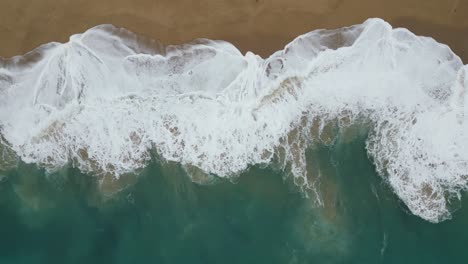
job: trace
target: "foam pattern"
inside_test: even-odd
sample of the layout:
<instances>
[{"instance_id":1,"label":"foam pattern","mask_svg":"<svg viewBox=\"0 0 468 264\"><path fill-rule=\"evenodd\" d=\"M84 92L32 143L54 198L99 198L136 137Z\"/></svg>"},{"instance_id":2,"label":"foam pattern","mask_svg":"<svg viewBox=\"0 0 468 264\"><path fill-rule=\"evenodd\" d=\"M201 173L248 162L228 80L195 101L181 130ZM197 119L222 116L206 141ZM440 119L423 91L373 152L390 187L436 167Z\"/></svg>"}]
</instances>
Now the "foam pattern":
<instances>
[{"instance_id":1,"label":"foam pattern","mask_svg":"<svg viewBox=\"0 0 468 264\"><path fill-rule=\"evenodd\" d=\"M326 127L333 123L340 129L354 122L367 122L372 127L366 147L380 175L386 179L397 194L413 213L431 222L438 222L450 217L448 202L467 187L468 172L467 69L450 48L427 37L419 37L402 28L394 29L382 19L369 19L362 24L334 30L316 30L298 37L284 48L265 59L249 52L244 55L232 45L223 41L201 40L178 46L166 46L109 25L98 26L78 35L73 35L67 43L48 43L25 55L0 60L0 132L6 149L14 151L24 162L40 164L51 171L71 163L84 172L119 175L134 172L144 167L151 158L153 150L163 159L198 168L205 172L223 177L233 177L254 164L268 164L278 157L300 186L317 194L316 199L320 203L317 181L307 173L305 150L311 144L323 140Z\"/></svg>"}]
</instances>

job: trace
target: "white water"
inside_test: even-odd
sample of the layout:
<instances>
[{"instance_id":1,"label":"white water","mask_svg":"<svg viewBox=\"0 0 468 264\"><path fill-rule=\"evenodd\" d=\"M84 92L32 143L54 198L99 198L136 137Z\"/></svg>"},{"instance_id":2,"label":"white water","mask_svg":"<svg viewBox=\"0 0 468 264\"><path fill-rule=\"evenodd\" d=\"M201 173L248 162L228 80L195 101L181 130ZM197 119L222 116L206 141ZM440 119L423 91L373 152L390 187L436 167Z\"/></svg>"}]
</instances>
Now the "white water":
<instances>
[{"instance_id":1,"label":"white water","mask_svg":"<svg viewBox=\"0 0 468 264\"><path fill-rule=\"evenodd\" d=\"M40 47L29 54L0 61L0 132L7 144L25 162L38 163L52 170L71 162L84 172L121 174L135 171L145 166L153 149L165 159L199 167L205 172L227 177L237 174L253 164L269 163L280 149L294 177L301 180L305 188L314 189L314 181L307 177L304 150L311 142L319 140L321 127L334 120L365 120L373 125L367 146L380 174L387 179L396 193L414 214L435 223L451 217L447 207L448 197L466 188L468 176L468 121L465 90L468 84L466 69L459 58L447 47L429 38L416 36L405 29L395 29L380 19L370 19L360 25L334 30L319 30L302 35L265 60L249 52L244 56L228 42L203 40L188 45L164 47L153 41L143 40L129 32L106 25L95 27L82 34L72 36L67 44L51 43Z\"/></svg>"}]
</instances>

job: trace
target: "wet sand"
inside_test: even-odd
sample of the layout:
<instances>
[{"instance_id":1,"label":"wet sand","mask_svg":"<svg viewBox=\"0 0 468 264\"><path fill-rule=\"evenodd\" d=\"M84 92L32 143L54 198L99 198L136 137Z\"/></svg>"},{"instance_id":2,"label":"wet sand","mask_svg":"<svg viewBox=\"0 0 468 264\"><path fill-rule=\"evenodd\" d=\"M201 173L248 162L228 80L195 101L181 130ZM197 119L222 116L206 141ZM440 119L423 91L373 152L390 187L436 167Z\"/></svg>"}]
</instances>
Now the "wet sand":
<instances>
[{"instance_id":1,"label":"wet sand","mask_svg":"<svg viewBox=\"0 0 468 264\"><path fill-rule=\"evenodd\" d=\"M189 0L104 0L96 1L74 0L42 0L38 1L20 0L1 0L0 5L0 33L2 41L0 45L0 56L7 57L25 53L41 44L53 41L65 42L71 34L82 32L95 25L110 23L161 41L166 44L176 44L190 41L195 38L205 38L226 40L234 44L243 52L252 51L263 56L267 56L282 47L298 35L319 28L333 28L360 23L370 17L381 17L396 26L405 26L417 34L431 36L440 42L448 44L464 61L468 62L468 20L468 0L395 0L391 1L373 0L202 0L195 1Z\"/></svg>"}]
</instances>

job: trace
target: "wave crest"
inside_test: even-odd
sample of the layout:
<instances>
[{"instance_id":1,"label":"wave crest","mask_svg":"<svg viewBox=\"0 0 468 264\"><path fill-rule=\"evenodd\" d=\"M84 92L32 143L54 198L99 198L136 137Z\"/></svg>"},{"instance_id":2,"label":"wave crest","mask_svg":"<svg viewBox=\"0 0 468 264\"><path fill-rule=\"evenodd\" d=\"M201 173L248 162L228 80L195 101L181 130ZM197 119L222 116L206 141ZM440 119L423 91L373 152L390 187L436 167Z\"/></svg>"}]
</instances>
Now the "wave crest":
<instances>
[{"instance_id":1,"label":"wave crest","mask_svg":"<svg viewBox=\"0 0 468 264\"><path fill-rule=\"evenodd\" d=\"M334 30L317 30L298 37L283 49L265 59L249 52L243 56L233 45L223 41L199 40L185 45L165 47L157 42L139 37L125 30L106 25L95 27L82 34L72 36L67 44L52 43L42 46L26 55L2 60L0 64L0 130L4 139L23 161L38 163L50 169L59 168L70 162L83 171L119 175L143 168L151 157L151 151L155 150L164 159L201 169L204 173L227 177L238 174L252 164L269 163L277 156L304 189L313 190L320 202L315 179L307 175L304 150L313 143L327 141L327 127L343 128L359 119L371 124L371 134L367 143L368 154L373 158L380 175L386 177L398 196L405 202L413 213L435 223L448 218L447 199L467 187L468 156L466 92L466 70L461 61L448 47L426 37L419 37L402 28L394 29L381 19L370 19L362 24Z\"/></svg>"}]
</instances>

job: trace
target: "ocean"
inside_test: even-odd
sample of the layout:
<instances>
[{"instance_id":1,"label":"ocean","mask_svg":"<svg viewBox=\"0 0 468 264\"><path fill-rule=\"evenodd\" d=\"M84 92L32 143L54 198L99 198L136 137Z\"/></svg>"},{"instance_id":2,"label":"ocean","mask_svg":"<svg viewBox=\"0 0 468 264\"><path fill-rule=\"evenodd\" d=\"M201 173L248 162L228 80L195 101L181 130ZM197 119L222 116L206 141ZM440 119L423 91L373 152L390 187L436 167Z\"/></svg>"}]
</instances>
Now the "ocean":
<instances>
[{"instance_id":1,"label":"ocean","mask_svg":"<svg viewBox=\"0 0 468 264\"><path fill-rule=\"evenodd\" d=\"M95 178L72 168L63 169L60 173L50 175L35 165L20 164L18 168L9 172L1 184L0 201L1 232L0 263L245 263L459 263L468 257L464 246L468 241L468 232L464 227L468 217L468 211L461 206L466 200L455 206L453 219L437 224L429 223L411 214L385 181L375 173L375 167L366 155L364 137L360 136L350 142L320 147L308 150L308 158L321 167L324 207L317 207L310 198L304 197L295 186L284 180L284 173L268 167L253 166L233 181L221 179L209 185L194 184L181 167L175 163L153 162L139 174L137 182L108 198L100 192Z\"/></svg>"},{"instance_id":2,"label":"ocean","mask_svg":"<svg viewBox=\"0 0 468 264\"><path fill-rule=\"evenodd\" d=\"M81 35L74 35L67 44L49 43L27 55L0 60L0 263L357 263L462 263L468 256L464 249L468 239L465 189L468 184L467 121L465 65L449 48L429 38L416 36L404 29L394 29L381 19L370 19L362 24L340 29L313 31L297 38L282 50L265 59L250 53L243 55L232 45L221 41L199 40L187 45L163 47L158 43L138 38L130 32L107 25L96 27Z\"/></svg>"}]
</instances>

